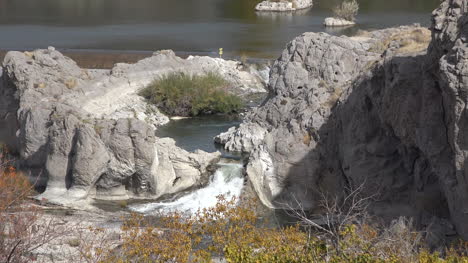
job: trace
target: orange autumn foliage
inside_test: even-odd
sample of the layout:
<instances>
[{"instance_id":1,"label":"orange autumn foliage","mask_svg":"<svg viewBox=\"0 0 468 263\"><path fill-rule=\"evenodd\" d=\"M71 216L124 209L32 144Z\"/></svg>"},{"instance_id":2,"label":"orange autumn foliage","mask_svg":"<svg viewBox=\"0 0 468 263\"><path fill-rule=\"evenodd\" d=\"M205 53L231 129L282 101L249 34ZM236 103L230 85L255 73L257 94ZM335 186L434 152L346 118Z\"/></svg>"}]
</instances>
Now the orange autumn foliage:
<instances>
[{"instance_id":1,"label":"orange autumn foliage","mask_svg":"<svg viewBox=\"0 0 468 263\"><path fill-rule=\"evenodd\" d=\"M0 169L0 213L8 211L12 209L21 204L32 191L32 187L26 177L17 172L15 168L9 165L4 165L6 166Z\"/></svg>"},{"instance_id":2,"label":"orange autumn foliage","mask_svg":"<svg viewBox=\"0 0 468 263\"><path fill-rule=\"evenodd\" d=\"M9 157L8 151L0 148L0 262L12 262L17 263L30 262L36 259L35 252L37 249L47 244L52 240L61 236L65 233L58 231L56 223L52 220L41 220L41 212L28 198L33 192L33 185L29 182L28 178L21 173L13 166L13 162Z\"/></svg>"},{"instance_id":3,"label":"orange autumn foliage","mask_svg":"<svg viewBox=\"0 0 468 263\"><path fill-rule=\"evenodd\" d=\"M0 213L4 213L9 211L13 209L20 204L30 195L32 190L32 186L27 178L17 171L13 165L8 152L5 148L0 148Z\"/></svg>"},{"instance_id":4,"label":"orange autumn foliage","mask_svg":"<svg viewBox=\"0 0 468 263\"><path fill-rule=\"evenodd\" d=\"M13 167L6 149L1 149L0 156L0 262L26 262L20 257L21 249L24 245L23 239L28 235L28 230L31 226L30 224L37 220L35 213L14 213L25 209L22 205L26 198L30 194L32 187L28 180Z\"/></svg>"}]
</instances>

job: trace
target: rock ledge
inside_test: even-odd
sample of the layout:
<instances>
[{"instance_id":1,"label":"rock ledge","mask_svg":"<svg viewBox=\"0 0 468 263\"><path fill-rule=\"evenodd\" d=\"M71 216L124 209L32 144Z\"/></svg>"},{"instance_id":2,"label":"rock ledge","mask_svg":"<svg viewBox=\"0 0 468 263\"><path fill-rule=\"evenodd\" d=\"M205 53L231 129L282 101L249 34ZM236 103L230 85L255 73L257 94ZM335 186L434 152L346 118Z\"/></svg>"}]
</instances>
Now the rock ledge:
<instances>
[{"instance_id":1,"label":"rock ledge","mask_svg":"<svg viewBox=\"0 0 468 263\"><path fill-rule=\"evenodd\" d=\"M339 18L331 17L329 17L325 19L324 24L325 26L330 27L338 27L351 26L357 24L353 21L351 21Z\"/></svg>"}]
</instances>

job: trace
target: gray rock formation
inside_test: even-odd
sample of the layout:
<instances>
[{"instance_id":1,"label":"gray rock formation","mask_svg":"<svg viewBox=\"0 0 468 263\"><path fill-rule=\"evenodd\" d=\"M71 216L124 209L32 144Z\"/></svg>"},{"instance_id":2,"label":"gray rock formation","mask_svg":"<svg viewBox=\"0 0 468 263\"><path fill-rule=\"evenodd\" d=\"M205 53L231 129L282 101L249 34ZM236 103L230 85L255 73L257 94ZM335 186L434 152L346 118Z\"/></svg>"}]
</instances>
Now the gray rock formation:
<instances>
[{"instance_id":1,"label":"gray rock formation","mask_svg":"<svg viewBox=\"0 0 468 263\"><path fill-rule=\"evenodd\" d=\"M136 92L156 78L173 71L181 71L191 74L203 74L209 71L217 71L233 84L231 92L244 96L264 90L260 72L238 62L204 57L191 57L185 60L178 57L171 51L156 52L153 56L133 64L118 64L110 71L81 69L71 60L52 48L31 52L10 52L6 55L0 80L0 141L6 143L11 151L19 154L21 168L45 187L45 192L38 198L45 198L50 201L73 206L85 204L76 202L91 197L104 199L155 198L197 186L205 181L210 165L220 156L220 152L210 153L199 151L190 153L176 147L173 140L155 138L155 127L168 122L168 118L160 113L157 108L146 103Z\"/></svg>"},{"instance_id":2,"label":"gray rock formation","mask_svg":"<svg viewBox=\"0 0 468 263\"><path fill-rule=\"evenodd\" d=\"M306 33L289 43L282 55L275 63L270 73L270 99L257 109L252 110L243 125L215 138L228 148L251 152L247 172L252 184L263 202L272 207L283 202L293 202L296 198L307 208L316 209L323 192L333 195L345 195L347 190L364 185L364 195L377 197L371 210L384 218L394 218L400 216L413 216L421 226L435 218L450 218L459 234L468 239L468 169L465 165L468 159L468 150L466 136L468 124L466 113L468 81L467 13L468 4L467 0L447 0L434 13L431 44L426 52L426 30L419 27L406 27L372 32L355 38L335 37L320 33Z\"/></svg>"},{"instance_id":3,"label":"gray rock formation","mask_svg":"<svg viewBox=\"0 0 468 263\"><path fill-rule=\"evenodd\" d=\"M313 6L313 0L287 0L275 1L265 0L256 5L255 10L258 11L272 11L276 12L293 11L309 8Z\"/></svg>"},{"instance_id":4,"label":"gray rock formation","mask_svg":"<svg viewBox=\"0 0 468 263\"><path fill-rule=\"evenodd\" d=\"M327 17L324 21L324 25L328 27L344 27L351 26L357 24L353 21L349 21L341 18L330 17Z\"/></svg>"}]
</instances>

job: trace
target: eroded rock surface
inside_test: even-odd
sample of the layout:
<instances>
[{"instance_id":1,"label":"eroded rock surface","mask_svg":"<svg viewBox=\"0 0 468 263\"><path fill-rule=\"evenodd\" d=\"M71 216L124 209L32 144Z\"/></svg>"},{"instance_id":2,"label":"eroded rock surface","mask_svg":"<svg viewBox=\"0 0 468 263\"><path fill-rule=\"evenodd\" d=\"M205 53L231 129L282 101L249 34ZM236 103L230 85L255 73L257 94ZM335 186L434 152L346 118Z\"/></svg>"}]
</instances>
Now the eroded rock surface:
<instances>
[{"instance_id":1,"label":"eroded rock surface","mask_svg":"<svg viewBox=\"0 0 468 263\"><path fill-rule=\"evenodd\" d=\"M233 129L215 139L230 148L251 152L247 173L262 202L271 207L298 200L307 208L316 209L322 192L334 195L345 195L347 190L364 185L364 195L377 197L371 211L385 218L413 216L420 225L427 225L435 218L450 218L459 234L468 239L468 169L465 165L468 159L467 136L467 123L468 53L467 39L468 29L468 2L464 0L450 0L444 2L434 13L431 44L427 51L427 29L419 27L405 27L371 32L367 35L352 38L331 36L323 33L306 33L289 43L282 55L275 63L270 74L270 99L263 105L252 111L239 129Z\"/></svg>"},{"instance_id":2,"label":"eroded rock surface","mask_svg":"<svg viewBox=\"0 0 468 263\"><path fill-rule=\"evenodd\" d=\"M277 1L265 0L256 5L255 10L258 11L272 11L276 12L293 11L309 8L313 6L313 0L285 0Z\"/></svg>"},{"instance_id":3,"label":"eroded rock surface","mask_svg":"<svg viewBox=\"0 0 468 263\"><path fill-rule=\"evenodd\" d=\"M351 26L357 24L353 21L351 21L339 18L331 17L329 17L324 20L324 25L328 27L342 27Z\"/></svg>"},{"instance_id":4,"label":"eroded rock surface","mask_svg":"<svg viewBox=\"0 0 468 263\"><path fill-rule=\"evenodd\" d=\"M197 186L206 180L210 164L216 161L220 153L208 153L201 151L190 153L177 147L172 139L155 138L155 128L168 122L168 118L159 112L157 108L146 103L137 93L154 79L170 72L182 71L188 74L202 74L213 71L218 72L232 84L231 92L243 96L265 91L261 72L238 62L206 57L179 58L171 51L161 51L135 64L117 64L111 71L79 69L76 63L53 48L31 52L10 52L6 55L0 80L0 141L6 143L11 151L20 155L20 167L44 186L45 191L40 197L58 203L75 206L87 204L77 202L90 196L103 199L155 198Z\"/></svg>"}]
</instances>

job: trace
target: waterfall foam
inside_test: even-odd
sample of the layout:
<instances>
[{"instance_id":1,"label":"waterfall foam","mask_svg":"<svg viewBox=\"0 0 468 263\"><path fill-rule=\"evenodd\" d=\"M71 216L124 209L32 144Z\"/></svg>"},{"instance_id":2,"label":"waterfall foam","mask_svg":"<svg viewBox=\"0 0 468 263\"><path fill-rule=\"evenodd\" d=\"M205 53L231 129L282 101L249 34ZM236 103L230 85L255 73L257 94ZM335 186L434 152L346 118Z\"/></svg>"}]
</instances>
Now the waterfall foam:
<instances>
[{"instance_id":1,"label":"waterfall foam","mask_svg":"<svg viewBox=\"0 0 468 263\"><path fill-rule=\"evenodd\" d=\"M187 214L194 214L198 211L207 208L214 207L218 201L217 196L222 195L228 199L235 197L238 198L242 192L244 181L242 174L242 164L236 163L218 163L219 167L214 174L209 183L206 187L194 191L171 202L160 202L134 205L130 206L130 210L140 213L147 214L165 214L173 212L179 212Z\"/></svg>"}]
</instances>

